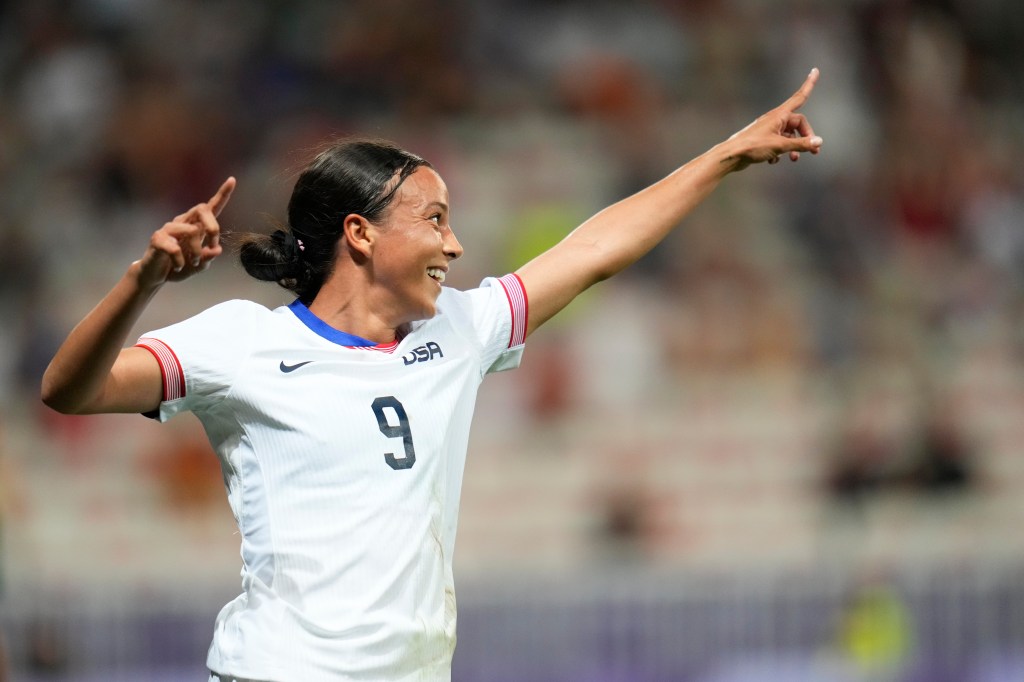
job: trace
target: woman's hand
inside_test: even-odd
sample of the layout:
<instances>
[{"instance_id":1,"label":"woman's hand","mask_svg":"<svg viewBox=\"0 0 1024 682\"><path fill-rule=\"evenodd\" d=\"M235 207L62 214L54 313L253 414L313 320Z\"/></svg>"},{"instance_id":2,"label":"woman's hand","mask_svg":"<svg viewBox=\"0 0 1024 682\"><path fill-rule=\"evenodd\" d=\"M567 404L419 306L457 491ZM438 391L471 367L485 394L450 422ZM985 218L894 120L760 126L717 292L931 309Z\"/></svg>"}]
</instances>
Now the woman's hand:
<instances>
[{"instance_id":1,"label":"woman's hand","mask_svg":"<svg viewBox=\"0 0 1024 682\"><path fill-rule=\"evenodd\" d=\"M212 260L221 254L223 249L220 243L220 228L217 218L227 204L236 185L235 177L229 177L208 202L198 204L185 213L178 216L155 232L143 257L135 264L138 268L138 282L143 289L154 289L168 281L181 281L209 267Z\"/></svg>"},{"instance_id":2,"label":"woman's hand","mask_svg":"<svg viewBox=\"0 0 1024 682\"><path fill-rule=\"evenodd\" d=\"M71 332L59 349L44 373L41 389L43 403L62 413L77 414L104 412L147 412L159 406L162 396L162 373L156 360L148 351L138 348L122 348L129 332L156 291L167 281L180 281L206 268L222 251L217 217L226 205L236 184L234 177L229 177L209 202L199 204L154 232L143 258L133 263L126 274L100 302Z\"/></svg>"},{"instance_id":3,"label":"woman's hand","mask_svg":"<svg viewBox=\"0 0 1024 682\"><path fill-rule=\"evenodd\" d=\"M782 104L761 116L749 125L733 135L724 143L730 151L725 161L732 164L731 171L739 171L754 163L766 162L776 163L782 154L788 153L791 161L798 161L801 151L817 154L822 144L822 138L815 135L809 122L805 116L796 112L808 99L819 76L818 68L814 68L798 91Z\"/></svg>"}]
</instances>

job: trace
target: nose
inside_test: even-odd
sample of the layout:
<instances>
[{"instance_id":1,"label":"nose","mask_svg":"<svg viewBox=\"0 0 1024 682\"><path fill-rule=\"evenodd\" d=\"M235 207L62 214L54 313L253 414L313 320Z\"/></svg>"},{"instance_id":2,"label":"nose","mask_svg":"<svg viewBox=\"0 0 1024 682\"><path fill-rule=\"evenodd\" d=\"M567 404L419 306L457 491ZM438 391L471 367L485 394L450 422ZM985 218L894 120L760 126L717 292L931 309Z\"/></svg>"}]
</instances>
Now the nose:
<instances>
[{"instance_id":1,"label":"nose","mask_svg":"<svg viewBox=\"0 0 1024 682\"><path fill-rule=\"evenodd\" d=\"M462 255L464 251L462 246L451 229L449 228L445 231L443 245L443 250L449 261L457 259Z\"/></svg>"}]
</instances>

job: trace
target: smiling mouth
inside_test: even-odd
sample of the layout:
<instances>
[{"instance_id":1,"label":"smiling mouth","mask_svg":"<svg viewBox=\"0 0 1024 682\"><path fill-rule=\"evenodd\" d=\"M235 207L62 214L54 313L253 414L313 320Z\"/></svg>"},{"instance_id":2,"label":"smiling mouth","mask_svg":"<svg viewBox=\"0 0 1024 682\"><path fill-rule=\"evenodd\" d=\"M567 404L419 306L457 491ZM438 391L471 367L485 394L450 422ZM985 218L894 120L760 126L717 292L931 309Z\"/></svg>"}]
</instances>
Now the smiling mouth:
<instances>
[{"instance_id":1,"label":"smiling mouth","mask_svg":"<svg viewBox=\"0 0 1024 682\"><path fill-rule=\"evenodd\" d=\"M427 268L427 275L439 283L444 283L446 275L445 271L439 268Z\"/></svg>"}]
</instances>

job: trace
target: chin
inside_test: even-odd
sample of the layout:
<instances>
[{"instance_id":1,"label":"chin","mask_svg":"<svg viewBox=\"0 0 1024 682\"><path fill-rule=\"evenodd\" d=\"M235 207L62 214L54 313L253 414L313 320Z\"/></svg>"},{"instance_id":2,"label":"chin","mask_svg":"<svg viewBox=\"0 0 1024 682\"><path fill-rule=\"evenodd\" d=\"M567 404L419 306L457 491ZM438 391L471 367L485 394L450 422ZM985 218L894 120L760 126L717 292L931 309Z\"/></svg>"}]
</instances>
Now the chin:
<instances>
[{"instance_id":1,"label":"chin","mask_svg":"<svg viewBox=\"0 0 1024 682\"><path fill-rule=\"evenodd\" d=\"M440 295L440 291L438 290L424 295L421 293L418 300L414 299L408 300L408 308L409 312L404 318L404 322L413 322L431 319L436 315L437 309L436 302Z\"/></svg>"},{"instance_id":2,"label":"chin","mask_svg":"<svg viewBox=\"0 0 1024 682\"><path fill-rule=\"evenodd\" d=\"M437 311L436 301L433 300L429 301L424 301L418 310L411 315L408 322L412 322L428 320L434 317Z\"/></svg>"},{"instance_id":3,"label":"chin","mask_svg":"<svg viewBox=\"0 0 1024 682\"><path fill-rule=\"evenodd\" d=\"M424 309L422 313L421 319L425 320L433 318L436 314L437 310L436 303L432 303Z\"/></svg>"},{"instance_id":4,"label":"chin","mask_svg":"<svg viewBox=\"0 0 1024 682\"><path fill-rule=\"evenodd\" d=\"M437 301L441 292L439 288L430 298L429 300L425 302L424 311L424 317L421 319L429 319L435 317L437 310Z\"/></svg>"}]
</instances>

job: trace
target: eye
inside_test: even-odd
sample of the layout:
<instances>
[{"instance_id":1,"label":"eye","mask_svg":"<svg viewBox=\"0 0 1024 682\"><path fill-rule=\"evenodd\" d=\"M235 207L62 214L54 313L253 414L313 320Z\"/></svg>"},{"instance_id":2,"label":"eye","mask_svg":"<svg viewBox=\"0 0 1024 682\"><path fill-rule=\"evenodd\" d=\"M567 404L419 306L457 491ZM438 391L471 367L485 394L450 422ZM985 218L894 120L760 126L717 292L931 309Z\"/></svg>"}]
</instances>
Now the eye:
<instances>
[{"instance_id":1,"label":"eye","mask_svg":"<svg viewBox=\"0 0 1024 682\"><path fill-rule=\"evenodd\" d=\"M429 217L429 220L437 225L441 225L441 219L442 217L440 213L435 213Z\"/></svg>"}]
</instances>

